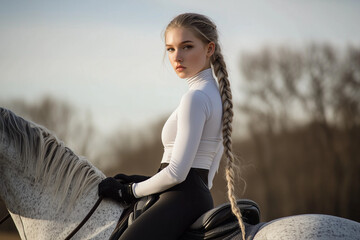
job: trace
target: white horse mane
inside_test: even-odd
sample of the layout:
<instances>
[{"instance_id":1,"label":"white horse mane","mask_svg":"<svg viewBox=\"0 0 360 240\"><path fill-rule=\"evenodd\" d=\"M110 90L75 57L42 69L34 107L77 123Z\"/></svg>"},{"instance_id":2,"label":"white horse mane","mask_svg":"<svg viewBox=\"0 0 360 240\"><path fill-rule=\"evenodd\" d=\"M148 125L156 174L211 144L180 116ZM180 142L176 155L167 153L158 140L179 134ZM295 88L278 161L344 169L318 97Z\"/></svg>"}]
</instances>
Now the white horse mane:
<instances>
[{"instance_id":1,"label":"white horse mane","mask_svg":"<svg viewBox=\"0 0 360 240\"><path fill-rule=\"evenodd\" d=\"M42 187L51 182L55 197L59 200L59 207L63 204L68 194L70 194L68 206L72 206L77 198L90 189L96 186L105 176L84 157L75 154L60 140L46 128L17 116L12 112L6 109L0 108L0 144L5 142L5 135L9 137L8 142L12 144L19 153L19 156L23 161L24 172L29 171L35 183L41 183Z\"/></svg>"}]
</instances>

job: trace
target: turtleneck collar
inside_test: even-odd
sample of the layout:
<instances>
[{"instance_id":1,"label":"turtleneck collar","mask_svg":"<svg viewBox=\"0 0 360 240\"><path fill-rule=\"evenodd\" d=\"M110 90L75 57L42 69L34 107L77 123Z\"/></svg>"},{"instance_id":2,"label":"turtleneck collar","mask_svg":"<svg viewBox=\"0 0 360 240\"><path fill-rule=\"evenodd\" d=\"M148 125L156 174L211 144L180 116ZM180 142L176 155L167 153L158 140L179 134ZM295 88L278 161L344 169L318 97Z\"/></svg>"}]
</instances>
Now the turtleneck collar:
<instances>
[{"instance_id":1,"label":"turtleneck collar","mask_svg":"<svg viewBox=\"0 0 360 240\"><path fill-rule=\"evenodd\" d=\"M186 79L188 84L190 88L196 84L197 83L205 81L214 81L214 78L212 72L212 68L208 68L198 73L191 77Z\"/></svg>"}]
</instances>

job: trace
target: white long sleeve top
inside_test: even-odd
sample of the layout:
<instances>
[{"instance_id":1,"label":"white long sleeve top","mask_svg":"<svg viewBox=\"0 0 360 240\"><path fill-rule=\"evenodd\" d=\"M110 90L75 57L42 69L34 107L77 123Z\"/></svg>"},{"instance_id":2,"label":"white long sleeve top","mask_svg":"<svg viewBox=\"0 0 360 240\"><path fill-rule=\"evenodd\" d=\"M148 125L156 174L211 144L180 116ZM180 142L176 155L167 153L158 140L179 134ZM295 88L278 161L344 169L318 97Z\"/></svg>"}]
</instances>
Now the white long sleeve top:
<instances>
[{"instance_id":1,"label":"white long sleeve top","mask_svg":"<svg viewBox=\"0 0 360 240\"><path fill-rule=\"evenodd\" d=\"M190 88L182 97L179 105L170 116L164 125L161 136L164 148L164 151L161 163L169 163L169 165L149 179L139 183L133 184L133 192L137 198L161 192L185 180L191 168L199 168L209 170L208 181L209 188L211 188L213 179L218 169L223 150L222 135L222 104L217 83L212 74L212 69L209 68L186 80Z\"/></svg>"}]
</instances>

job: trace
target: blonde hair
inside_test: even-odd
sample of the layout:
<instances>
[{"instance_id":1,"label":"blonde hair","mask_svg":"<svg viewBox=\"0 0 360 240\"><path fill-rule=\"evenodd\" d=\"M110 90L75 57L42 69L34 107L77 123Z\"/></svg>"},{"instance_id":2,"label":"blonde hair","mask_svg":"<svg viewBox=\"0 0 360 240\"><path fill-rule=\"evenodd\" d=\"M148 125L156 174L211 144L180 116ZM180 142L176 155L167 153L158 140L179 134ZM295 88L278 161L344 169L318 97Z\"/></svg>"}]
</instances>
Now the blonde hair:
<instances>
[{"instance_id":1,"label":"blonde hair","mask_svg":"<svg viewBox=\"0 0 360 240\"><path fill-rule=\"evenodd\" d=\"M245 240L245 228L240 210L237 204L234 190L235 174L235 169L237 166L235 162L235 158L232 152L232 130L233 110L232 95L225 62L221 50L218 39L217 27L210 19L203 15L194 13L185 13L177 16L169 23L165 31L165 35L169 29L176 27L183 27L191 30L205 43L213 42L215 45L215 51L210 60L215 74L219 84L220 93L223 107L222 125L224 152L224 154L227 160L226 171L226 176L228 192L228 197L230 201L233 214L236 216L242 233L242 238Z\"/></svg>"}]
</instances>

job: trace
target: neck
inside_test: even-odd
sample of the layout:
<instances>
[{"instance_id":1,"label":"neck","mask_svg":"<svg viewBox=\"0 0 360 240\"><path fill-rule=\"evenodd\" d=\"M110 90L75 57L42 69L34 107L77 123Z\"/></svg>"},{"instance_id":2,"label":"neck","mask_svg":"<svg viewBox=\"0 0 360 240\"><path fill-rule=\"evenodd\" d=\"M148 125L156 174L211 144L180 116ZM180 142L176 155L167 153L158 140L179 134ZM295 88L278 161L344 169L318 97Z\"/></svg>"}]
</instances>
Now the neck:
<instances>
[{"instance_id":1,"label":"neck","mask_svg":"<svg viewBox=\"0 0 360 240\"><path fill-rule=\"evenodd\" d=\"M78 157L54 136L45 129L26 121L9 111L0 108L0 195L12 216L22 239L64 239L78 225L91 209L97 200L97 184L106 176L84 159ZM122 212L123 208L113 202L103 201L98 209L76 236L82 239L108 239Z\"/></svg>"},{"instance_id":2,"label":"neck","mask_svg":"<svg viewBox=\"0 0 360 240\"><path fill-rule=\"evenodd\" d=\"M91 189L78 198L71 209L67 209L69 199L65 198L65 205L59 206L51 191L45 190L38 184L34 184L30 181L25 179L16 179L17 184L16 188L12 189L11 194L2 194L2 197L12 217L22 239L65 239L68 234L80 223L94 205L98 199L97 192L97 187ZM82 239L108 239L112 232L122 212L122 208L113 202L104 200L92 216L76 235L78 237ZM5 185L12 186L7 183L14 184L14 182L5 181Z\"/></svg>"},{"instance_id":3,"label":"neck","mask_svg":"<svg viewBox=\"0 0 360 240\"><path fill-rule=\"evenodd\" d=\"M34 178L25 174L22 168L16 167L9 164L0 164L0 174L2 183L0 185L0 195L11 215L20 235L21 239L65 239L70 232L76 228L94 205L98 199L97 192L97 185L92 187L75 200L74 204L70 207L71 198L71 190L75 184L73 181L70 183L69 192L64 199L64 203L59 206L59 198L54 196L53 188L55 179L52 179L44 185L40 182L35 182ZM76 235L82 239L108 239L114 229L123 209L118 204L109 201L103 200L99 207L88 221L80 230ZM13 160L12 163L17 161Z\"/></svg>"},{"instance_id":4,"label":"neck","mask_svg":"<svg viewBox=\"0 0 360 240\"><path fill-rule=\"evenodd\" d=\"M214 76L213 78L212 69L210 68L206 68L208 69L203 70L191 77L186 79L188 84L190 88L194 87L197 84L201 82L206 82L215 81Z\"/></svg>"}]
</instances>

